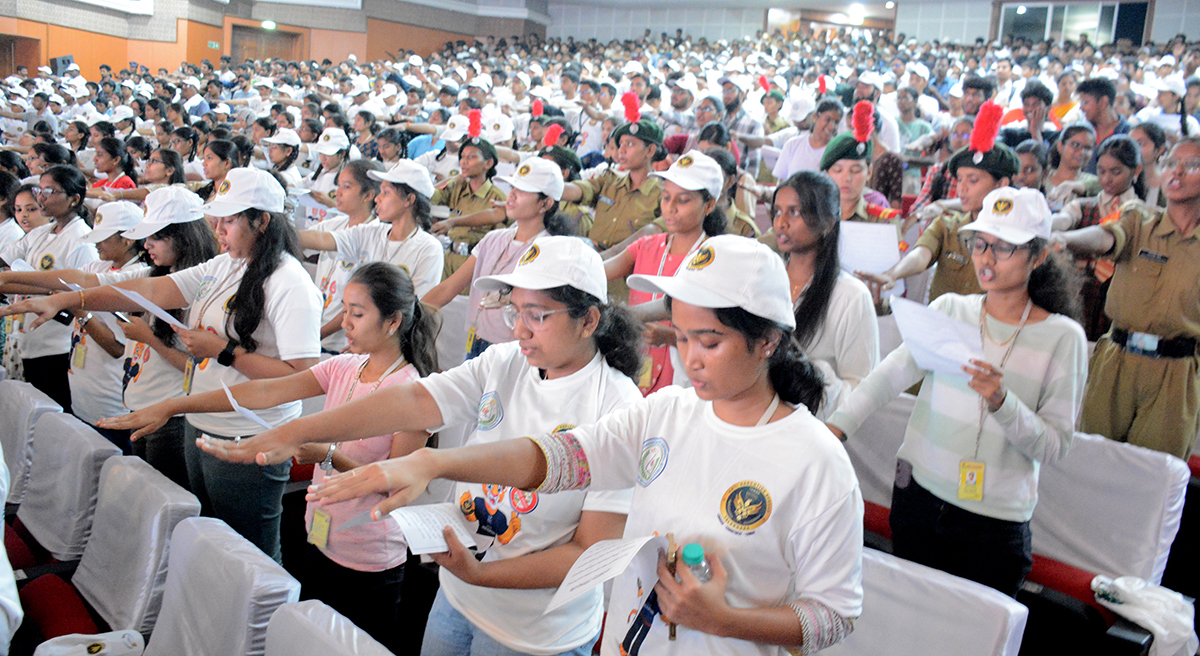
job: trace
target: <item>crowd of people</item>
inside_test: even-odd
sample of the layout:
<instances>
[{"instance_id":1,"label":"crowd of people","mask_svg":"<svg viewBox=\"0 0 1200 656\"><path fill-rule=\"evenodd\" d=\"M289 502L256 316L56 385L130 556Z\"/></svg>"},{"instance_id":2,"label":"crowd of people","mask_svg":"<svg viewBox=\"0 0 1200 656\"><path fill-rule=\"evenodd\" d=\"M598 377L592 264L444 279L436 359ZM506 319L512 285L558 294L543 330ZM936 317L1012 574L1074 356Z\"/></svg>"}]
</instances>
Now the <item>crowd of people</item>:
<instances>
[{"instance_id":1,"label":"crowd of people","mask_svg":"<svg viewBox=\"0 0 1200 656\"><path fill-rule=\"evenodd\" d=\"M0 165L1 349L9 377L28 381L128 453L140 455L267 554L280 559L283 494L292 463L317 465L304 519L303 596L326 601L397 654L589 654L603 632L603 654L815 652L848 636L861 612L862 497L843 445L877 409L919 386L898 459L891 515L895 554L1015 594L1032 564L1030 529L1040 465L1067 457L1077 429L1188 458L1200 430L1200 76L1200 47L1180 36L1163 45L923 41L885 32L830 30L717 42L648 32L637 40L604 42L529 37L449 43L426 58L404 50L391 61L186 61L176 70L100 66L98 79L20 68L2 84ZM907 344L881 354L878 317L890 314L893 289L932 267L929 307L978 328L983 354L956 376L922 369ZM543 615L552 594L583 550L601 540L657 534L701 544L713 574L705 583L664 555L653 588L627 577ZM448 551L421 562L388 511L404 504L452 501L485 542L466 546L447 531ZM844 220L894 225L903 256L883 273L843 271L838 248ZM466 334L463 365L439 366L438 338ZM466 302L465 326L444 326L437 308ZM135 291L185 327L144 313ZM324 395L324 411L301 417L301 400ZM227 393L274 428L268 430L235 411ZM426 489L437 477L458 481L450 497ZM377 521L337 530L367 510Z\"/></svg>"}]
</instances>

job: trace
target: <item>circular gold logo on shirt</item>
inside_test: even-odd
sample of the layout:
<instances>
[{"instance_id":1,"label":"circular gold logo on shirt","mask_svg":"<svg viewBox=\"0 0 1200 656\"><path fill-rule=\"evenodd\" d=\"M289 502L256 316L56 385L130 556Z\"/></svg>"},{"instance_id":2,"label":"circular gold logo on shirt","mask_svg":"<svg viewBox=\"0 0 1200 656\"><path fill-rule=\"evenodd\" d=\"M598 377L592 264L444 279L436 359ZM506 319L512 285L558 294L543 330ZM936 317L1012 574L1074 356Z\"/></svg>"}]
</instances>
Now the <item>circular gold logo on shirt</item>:
<instances>
[{"instance_id":1,"label":"circular gold logo on shirt","mask_svg":"<svg viewBox=\"0 0 1200 656\"><path fill-rule=\"evenodd\" d=\"M1010 212L1013 206L1011 199L997 199L993 205L993 213L999 215L1004 215Z\"/></svg>"},{"instance_id":2,"label":"circular gold logo on shirt","mask_svg":"<svg viewBox=\"0 0 1200 656\"><path fill-rule=\"evenodd\" d=\"M748 480L732 485L721 498L720 518L727 528L738 533L750 532L761 526L769 518L772 508L772 501L766 487L757 482Z\"/></svg>"},{"instance_id":3,"label":"circular gold logo on shirt","mask_svg":"<svg viewBox=\"0 0 1200 656\"><path fill-rule=\"evenodd\" d=\"M688 270L699 270L705 268L713 262L715 255L711 247L706 246L699 249L689 262L687 266Z\"/></svg>"},{"instance_id":4,"label":"circular gold logo on shirt","mask_svg":"<svg viewBox=\"0 0 1200 656\"><path fill-rule=\"evenodd\" d=\"M42 270L49 270L53 269L55 261L53 255L49 254L44 254L40 260L39 265Z\"/></svg>"},{"instance_id":5,"label":"circular gold logo on shirt","mask_svg":"<svg viewBox=\"0 0 1200 656\"><path fill-rule=\"evenodd\" d=\"M537 258L540 253L540 249L538 245L534 244L528 249L518 262L518 264L523 265L530 263Z\"/></svg>"}]
</instances>

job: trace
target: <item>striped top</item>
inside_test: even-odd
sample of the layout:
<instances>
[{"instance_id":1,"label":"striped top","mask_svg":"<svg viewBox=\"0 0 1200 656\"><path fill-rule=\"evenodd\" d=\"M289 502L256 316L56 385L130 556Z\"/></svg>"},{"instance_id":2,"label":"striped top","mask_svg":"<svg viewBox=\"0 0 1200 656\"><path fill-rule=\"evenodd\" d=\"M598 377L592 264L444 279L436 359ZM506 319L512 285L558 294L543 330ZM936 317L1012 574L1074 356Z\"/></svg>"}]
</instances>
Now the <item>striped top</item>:
<instances>
[{"instance_id":1,"label":"striped top","mask_svg":"<svg viewBox=\"0 0 1200 656\"><path fill-rule=\"evenodd\" d=\"M1036 503L1039 463L1056 461L1068 453L1082 399L1087 371L1087 342L1081 327L1067 316L1052 314L1046 320L1026 325L1018 337L1004 370L1003 382L1009 392L999 410L985 415L976 458L976 436L979 432L980 395L969 387L967 378L935 374L919 368L905 344L893 351L860 385L828 422L841 429L850 439L865 420L913 384L925 377L897 457L912 462L914 480L942 500L977 514L1009 521L1029 521ZM984 295L943 294L929 306L957 320L978 326ZM959 462L971 460L985 463L982 501L958 499ZM1018 328L988 317L988 335L1004 343ZM1007 347L984 338L984 360L998 366Z\"/></svg>"}]
</instances>

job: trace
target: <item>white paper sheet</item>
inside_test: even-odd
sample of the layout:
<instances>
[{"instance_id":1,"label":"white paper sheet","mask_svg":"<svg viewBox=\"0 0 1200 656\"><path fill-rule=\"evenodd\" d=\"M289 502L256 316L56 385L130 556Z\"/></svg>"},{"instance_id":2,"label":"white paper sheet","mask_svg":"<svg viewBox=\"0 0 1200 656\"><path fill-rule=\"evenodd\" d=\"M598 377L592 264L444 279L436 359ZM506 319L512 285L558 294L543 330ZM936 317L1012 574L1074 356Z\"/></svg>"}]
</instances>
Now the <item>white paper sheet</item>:
<instances>
[{"instance_id":1,"label":"white paper sheet","mask_svg":"<svg viewBox=\"0 0 1200 656\"><path fill-rule=\"evenodd\" d=\"M444 527L450 526L458 540L467 547L477 546L482 547L490 546L490 541L486 541L486 545L479 545L471 527L466 522L457 505L453 503L444 503L405 507L394 510L390 514L397 522L413 554L417 555L448 552L448 546L443 534Z\"/></svg>"},{"instance_id":2,"label":"white paper sheet","mask_svg":"<svg viewBox=\"0 0 1200 656\"><path fill-rule=\"evenodd\" d=\"M261 426L268 431L274 427L264 420L258 415L252 411L241 406L237 403L227 385L222 381L222 387L234 411L241 416Z\"/></svg>"},{"instance_id":3,"label":"white paper sheet","mask_svg":"<svg viewBox=\"0 0 1200 656\"><path fill-rule=\"evenodd\" d=\"M897 298L892 301L893 314L904 342L921 368L938 373L965 378L970 378L962 369L972 359L983 360L982 344L978 327L955 320L929 307L903 299Z\"/></svg>"},{"instance_id":4,"label":"white paper sheet","mask_svg":"<svg viewBox=\"0 0 1200 656\"><path fill-rule=\"evenodd\" d=\"M170 325L185 330L189 329L174 317L167 312L139 293L117 287L112 287L117 291L152 314Z\"/></svg>"},{"instance_id":5,"label":"white paper sheet","mask_svg":"<svg viewBox=\"0 0 1200 656\"><path fill-rule=\"evenodd\" d=\"M895 226L889 223L869 223L858 221L842 221L839 226L839 254L841 269L851 273L858 271L873 273L882 273L896 264L900 259L899 240ZM901 296L905 288L902 280L898 280L894 288L884 295Z\"/></svg>"},{"instance_id":6,"label":"white paper sheet","mask_svg":"<svg viewBox=\"0 0 1200 656\"><path fill-rule=\"evenodd\" d=\"M25 260L20 258L13 261L10 267L12 271L19 272L31 272L36 270Z\"/></svg>"},{"instance_id":7,"label":"white paper sheet","mask_svg":"<svg viewBox=\"0 0 1200 656\"><path fill-rule=\"evenodd\" d=\"M546 609L546 613L555 610L599 585L618 576L632 566L637 567L642 574L655 571L659 550L668 548L668 541L660 535L636 538L605 540L594 543L574 563ZM641 575L643 589L649 591L658 580L651 573L652 581Z\"/></svg>"},{"instance_id":8,"label":"white paper sheet","mask_svg":"<svg viewBox=\"0 0 1200 656\"><path fill-rule=\"evenodd\" d=\"M318 209L320 210L335 211L327 205L325 205L314 199L310 193L306 193L297 197L297 200L300 205L307 208Z\"/></svg>"}]
</instances>

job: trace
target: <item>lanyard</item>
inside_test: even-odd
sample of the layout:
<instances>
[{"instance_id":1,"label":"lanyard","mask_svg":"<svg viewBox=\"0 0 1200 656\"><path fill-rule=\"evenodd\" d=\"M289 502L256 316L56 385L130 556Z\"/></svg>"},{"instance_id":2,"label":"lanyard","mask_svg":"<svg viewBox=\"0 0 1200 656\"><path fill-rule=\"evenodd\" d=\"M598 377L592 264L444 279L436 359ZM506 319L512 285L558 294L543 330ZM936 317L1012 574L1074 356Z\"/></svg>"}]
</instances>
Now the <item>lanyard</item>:
<instances>
[{"instance_id":1,"label":"lanyard","mask_svg":"<svg viewBox=\"0 0 1200 656\"><path fill-rule=\"evenodd\" d=\"M1002 358L998 369L1003 369L1012 353L1019 335L1025 326L1032 307L1032 300L1030 299L1025 306L1022 317L1016 331L1009 339L1002 342L994 342L1001 346L1007 344L1007 348ZM978 455L985 417L988 405L981 395L979 401L980 413L978 430L976 440L974 460L978 460ZM986 299L981 303L980 320L980 337L983 342L986 331ZM990 334L986 338L991 339Z\"/></svg>"},{"instance_id":2,"label":"lanyard","mask_svg":"<svg viewBox=\"0 0 1200 656\"><path fill-rule=\"evenodd\" d=\"M757 427L766 425L778 408L781 402L780 396L776 393L762 416L755 425Z\"/></svg>"},{"instance_id":3,"label":"lanyard","mask_svg":"<svg viewBox=\"0 0 1200 656\"><path fill-rule=\"evenodd\" d=\"M215 287L213 292L200 307L196 315L196 323L193 329L201 329L204 316L215 300L221 296L225 290L231 287L230 282L237 274L241 273L245 264L244 262L226 276L219 285ZM242 276L237 276L236 282L240 282Z\"/></svg>"},{"instance_id":4,"label":"lanyard","mask_svg":"<svg viewBox=\"0 0 1200 656\"><path fill-rule=\"evenodd\" d=\"M665 266L673 241L675 235L672 234L668 236L659 264L656 275L662 276ZM707 236L702 232L695 242L689 248L685 254L684 259L693 252L698 249L705 240ZM651 294L651 300L655 300L662 297L664 294Z\"/></svg>"},{"instance_id":5,"label":"lanyard","mask_svg":"<svg viewBox=\"0 0 1200 656\"><path fill-rule=\"evenodd\" d=\"M360 381L362 374L370 360L369 356L360 366L349 389L343 404L350 402L352 399L357 386ZM402 354L379 378L371 390L371 393L375 392L386 378L398 369L398 368L406 362Z\"/></svg>"}]
</instances>

